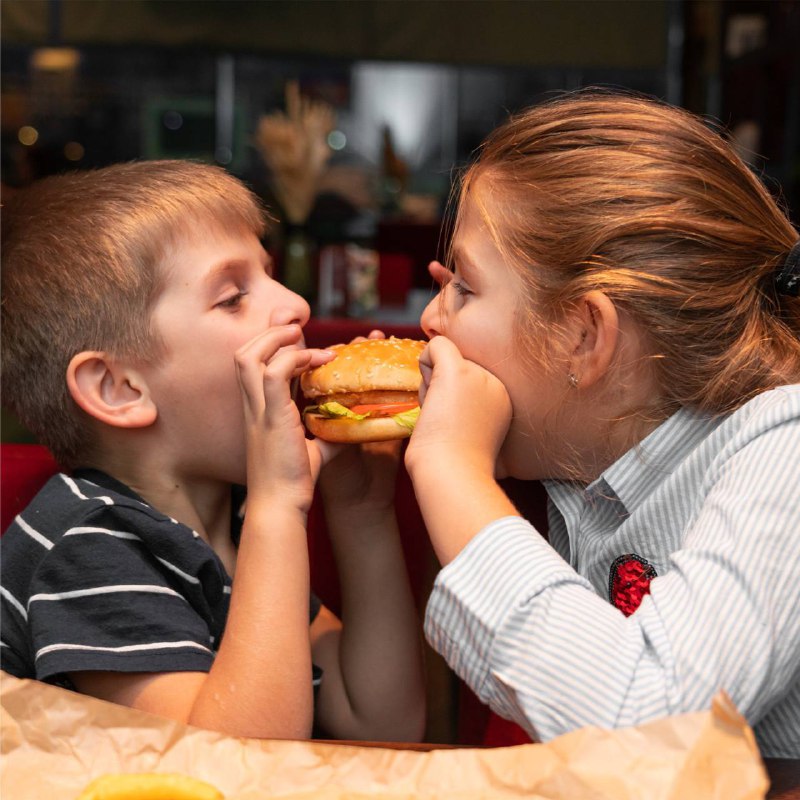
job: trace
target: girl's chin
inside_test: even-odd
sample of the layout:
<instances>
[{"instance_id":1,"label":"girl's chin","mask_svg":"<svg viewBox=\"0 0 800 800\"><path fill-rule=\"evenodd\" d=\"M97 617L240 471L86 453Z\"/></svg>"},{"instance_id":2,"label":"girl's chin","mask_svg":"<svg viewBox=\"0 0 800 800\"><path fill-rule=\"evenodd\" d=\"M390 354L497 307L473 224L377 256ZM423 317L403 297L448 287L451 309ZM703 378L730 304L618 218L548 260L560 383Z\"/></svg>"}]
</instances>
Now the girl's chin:
<instances>
[{"instance_id":1,"label":"girl's chin","mask_svg":"<svg viewBox=\"0 0 800 800\"><path fill-rule=\"evenodd\" d=\"M500 453L495 466L495 476L497 480L508 478L520 480L541 480L547 477L545 466L532 458L530 452L513 454L504 448Z\"/></svg>"}]
</instances>

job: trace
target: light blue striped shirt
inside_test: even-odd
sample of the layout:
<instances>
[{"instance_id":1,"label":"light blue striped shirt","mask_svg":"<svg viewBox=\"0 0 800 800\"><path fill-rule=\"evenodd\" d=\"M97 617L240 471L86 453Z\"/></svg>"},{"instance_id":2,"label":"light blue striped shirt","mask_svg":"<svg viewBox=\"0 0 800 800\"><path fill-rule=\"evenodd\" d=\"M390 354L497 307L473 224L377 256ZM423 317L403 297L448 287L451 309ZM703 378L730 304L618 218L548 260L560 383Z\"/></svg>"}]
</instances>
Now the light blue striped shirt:
<instances>
[{"instance_id":1,"label":"light blue striped shirt","mask_svg":"<svg viewBox=\"0 0 800 800\"><path fill-rule=\"evenodd\" d=\"M550 545L523 518L507 516L485 527L437 577L426 611L426 633L430 642L485 703L543 741L581 726L626 727L667 715L708 708L715 692L724 688L754 728L763 756L800 758L800 384L763 393L731 415L716 420L681 409L588 486L548 481ZM609 577L615 558L633 553L647 560L658 573L637 611L627 618L609 602Z\"/></svg>"}]
</instances>

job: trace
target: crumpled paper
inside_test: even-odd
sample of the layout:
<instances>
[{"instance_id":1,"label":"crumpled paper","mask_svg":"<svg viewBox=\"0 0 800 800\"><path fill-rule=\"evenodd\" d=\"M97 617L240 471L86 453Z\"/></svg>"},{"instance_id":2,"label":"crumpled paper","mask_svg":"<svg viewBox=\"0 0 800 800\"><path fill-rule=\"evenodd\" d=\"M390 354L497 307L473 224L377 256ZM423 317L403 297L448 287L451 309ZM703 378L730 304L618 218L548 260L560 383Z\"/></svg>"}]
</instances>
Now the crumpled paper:
<instances>
[{"instance_id":1,"label":"crumpled paper","mask_svg":"<svg viewBox=\"0 0 800 800\"><path fill-rule=\"evenodd\" d=\"M0 691L2 709L0 795L6 800L74 800L90 780L110 772L172 772L190 775L217 786L229 800L262 800L267 797L294 800L496 800L525 797L529 800L754 800L765 797L769 783L751 730L724 694L716 697L709 711L676 716L634 728L609 731L586 727L546 743L499 748L446 748L427 751L320 742L241 739L188 726L30 680L19 680L2 672Z\"/></svg>"}]
</instances>

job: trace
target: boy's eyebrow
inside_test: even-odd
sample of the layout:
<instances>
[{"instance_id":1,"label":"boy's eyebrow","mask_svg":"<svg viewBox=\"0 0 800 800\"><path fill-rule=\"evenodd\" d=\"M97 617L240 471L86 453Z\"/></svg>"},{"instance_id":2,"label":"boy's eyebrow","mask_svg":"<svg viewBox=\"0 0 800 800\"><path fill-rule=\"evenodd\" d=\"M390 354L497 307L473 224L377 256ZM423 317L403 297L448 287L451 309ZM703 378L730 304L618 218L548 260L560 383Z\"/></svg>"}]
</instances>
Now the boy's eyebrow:
<instances>
[{"instance_id":1,"label":"boy's eyebrow","mask_svg":"<svg viewBox=\"0 0 800 800\"><path fill-rule=\"evenodd\" d=\"M210 285L226 273L230 272L246 267L248 263L247 259L238 259L234 258L220 262L211 267L203 279L203 283ZM267 254L264 258L260 259L262 268L271 276L274 274L274 260Z\"/></svg>"},{"instance_id":2,"label":"boy's eyebrow","mask_svg":"<svg viewBox=\"0 0 800 800\"><path fill-rule=\"evenodd\" d=\"M226 273L233 271L240 267L245 263L241 260L227 260L214 265L209 270L203 278L203 283L210 285L212 284Z\"/></svg>"}]
</instances>

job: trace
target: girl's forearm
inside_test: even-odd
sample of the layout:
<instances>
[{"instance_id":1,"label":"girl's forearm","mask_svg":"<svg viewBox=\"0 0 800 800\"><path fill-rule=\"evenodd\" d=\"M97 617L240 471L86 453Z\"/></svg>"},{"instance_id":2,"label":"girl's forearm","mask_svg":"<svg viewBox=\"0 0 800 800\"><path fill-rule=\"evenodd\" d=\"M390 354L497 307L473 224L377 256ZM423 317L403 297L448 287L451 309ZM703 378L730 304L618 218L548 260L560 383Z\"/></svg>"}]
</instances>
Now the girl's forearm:
<instances>
[{"instance_id":1,"label":"girl's forearm","mask_svg":"<svg viewBox=\"0 0 800 800\"><path fill-rule=\"evenodd\" d=\"M419 506L439 562L444 566L454 559L477 533L494 520L519 513L497 482L483 471L476 469L463 459L447 464L438 464L432 460L425 463L410 467L409 471Z\"/></svg>"}]
</instances>

